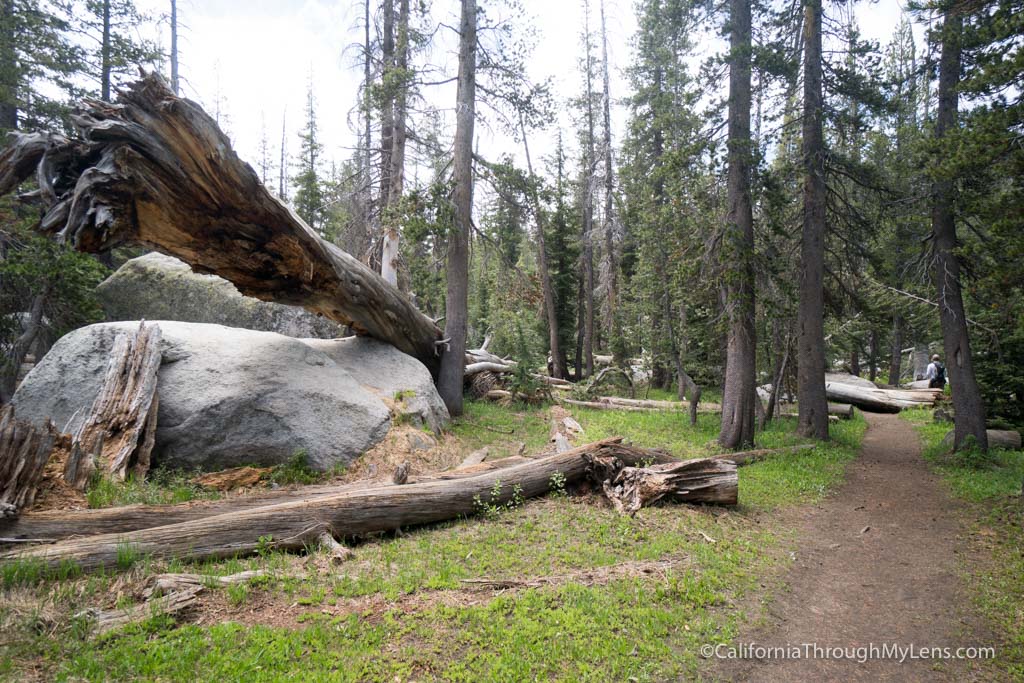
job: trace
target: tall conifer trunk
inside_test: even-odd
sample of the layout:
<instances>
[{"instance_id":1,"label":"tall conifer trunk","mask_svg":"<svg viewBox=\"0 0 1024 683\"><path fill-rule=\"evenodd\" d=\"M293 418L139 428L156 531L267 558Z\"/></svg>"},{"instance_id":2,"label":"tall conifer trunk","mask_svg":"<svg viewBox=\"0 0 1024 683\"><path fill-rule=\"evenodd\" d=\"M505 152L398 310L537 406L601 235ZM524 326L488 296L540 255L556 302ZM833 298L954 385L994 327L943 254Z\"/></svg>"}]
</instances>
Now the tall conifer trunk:
<instances>
[{"instance_id":1,"label":"tall conifer trunk","mask_svg":"<svg viewBox=\"0 0 1024 683\"><path fill-rule=\"evenodd\" d=\"M822 75L822 0L804 0L804 83L803 146L804 181L803 196L804 209L801 248L800 300L798 314L798 434L823 440L828 438L828 415L824 381L825 367L824 344L824 308L823 293L825 222L826 218L824 164Z\"/></svg>"},{"instance_id":2,"label":"tall conifer trunk","mask_svg":"<svg viewBox=\"0 0 1024 683\"><path fill-rule=\"evenodd\" d=\"M442 357L437 387L452 417L463 413L463 384L468 315L468 276L469 238L472 227L472 203L473 185L472 164L475 115L476 35L476 0L462 0L461 9L458 83L456 114L457 118L453 163L455 222L448 239L447 256L447 284L445 334L449 346Z\"/></svg>"},{"instance_id":3,"label":"tall conifer trunk","mask_svg":"<svg viewBox=\"0 0 1024 683\"><path fill-rule=\"evenodd\" d=\"M730 0L730 50L728 124L728 213L722 250L726 265L725 302L729 321L726 368L722 407L722 419L718 442L725 448L736 449L753 445L755 424L755 377L756 343L753 258L754 241L749 162L751 153L750 121L751 113L751 0Z\"/></svg>"},{"instance_id":4,"label":"tall conifer trunk","mask_svg":"<svg viewBox=\"0 0 1024 683\"><path fill-rule=\"evenodd\" d=\"M964 445L967 437L972 436L980 449L987 450L988 444L985 420L985 408L973 369L972 356L960 282L960 271L954 211L956 187L953 181L940 171L932 186L932 232L935 252L934 279L937 290L946 366L948 371L955 414L954 447L958 449ZM963 21L958 9L952 7L947 10L941 33L942 46L939 68L938 101L935 136L940 143L957 127L958 107L958 89L961 65L961 38Z\"/></svg>"}]
</instances>

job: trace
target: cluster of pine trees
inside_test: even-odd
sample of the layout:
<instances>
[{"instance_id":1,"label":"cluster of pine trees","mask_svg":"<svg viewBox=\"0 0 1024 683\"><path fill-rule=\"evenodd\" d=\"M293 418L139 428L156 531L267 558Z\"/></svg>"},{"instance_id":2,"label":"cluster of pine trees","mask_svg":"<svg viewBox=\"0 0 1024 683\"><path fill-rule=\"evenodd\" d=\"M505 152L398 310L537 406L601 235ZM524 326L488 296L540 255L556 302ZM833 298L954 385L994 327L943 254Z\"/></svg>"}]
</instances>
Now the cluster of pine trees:
<instances>
[{"instance_id":1,"label":"cluster of pine trees","mask_svg":"<svg viewBox=\"0 0 1024 683\"><path fill-rule=\"evenodd\" d=\"M543 86L530 85L515 49L503 55L497 78L475 91L496 110L524 151L514 159L472 155L477 202L460 226L458 158L431 116L413 117L406 103L422 99L425 84L415 56L425 37L409 27L407 7L385 2L367 18L363 206L369 252L429 314L451 318L453 293L467 299L464 328L470 345L490 338L498 353L547 355L552 376L581 379L592 374L602 353L622 365L639 359L655 385L693 396L702 386L723 388L723 446L751 444L756 427L772 417L755 396L755 385L768 384L799 397L801 433L826 438L827 412L822 375L841 368L894 384L916 377L910 359L936 351L947 360L957 415L957 443L972 438L984 448L986 415L1019 422L1023 415L1021 317L1019 256L1021 132L1021 3L996 1L971 4L944 1L912 6L886 46L863 41L850 3L755 3L737 0L715 8L697 0L642 0L635 5L638 28L626 66L629 92L611 93L605 1L582 0L578 95L567 101L552 100ZM553 105L573 108L576 129L558 132L556 148L531 156L528 142ZM396 184L407 143L417 149L428 176L402 192ZM477 31L476 79L494 75L497 42ZM624 137L616 140L609 109L623 102L630 112ZM708 59L708 40L717 34L726 47Z\"/></svg>"},{"instance_id":2,"label":"cluster of pine trees","mask_svg":"<svg viewBox=\"0 0 1024 683\"><path fill-rule=\"evenodd\" d=\"M942 353L952 384L957 444L984 444L986 419L1024 423L1024 244L1022 110L1024 13L1019 0L931 0L911 6L887 45L872 44L859 34L852 3L650 0L634 2L637 28L623 72L629 90L613 93L606 0L581 0L576 91L567 98L530 79L525 66L535 35L514 0L460 0L457 26L433 15L453 9L409 0L362 0L361 91L352 94L359 141L351 155L332 162L321 141L315 94L309 87L298 154L290 159L285 135L275 151L264 133L255 165L262 178L320 234L373 266L444 326L447 346L438 385L453 414L462 411L462 350L488 341L493 352L547 365L555 378L590 378L601 362L641 366L653 386L696 399L702 390L723 392L722 445L748 446L783 392L798 397L800 433L827 438L825 370L842 369L894 384L916 377L911 357ZM85 1L83 11L37 0L5 0L0 28L0 125L10 128L48 127L65 117L64 103L80 95L108 96L111 79L132 64L159 57L152 46L131 41L123 28L143 20L127 0ZM516 154L494 157L475 147L477 121L515 141ZM54 292L28 276L13 310L32 311L32 296ZM572 129L551 130L558 110L572 111ZM436 65L439 49L458 53L450 73ZM624 132L612 127L612 111L622 105L629 115ZM14 251L21 231L4 227L5 254ZM439 108L436 93L454 84L454 101ZM767 410L755 394L756 385L772 385ZM101 38L96 48L72 37L82 30ZM172 38L171 78L179 80ZM6 255L1 277L14 278Z\"/></svg>"}]
</instances>

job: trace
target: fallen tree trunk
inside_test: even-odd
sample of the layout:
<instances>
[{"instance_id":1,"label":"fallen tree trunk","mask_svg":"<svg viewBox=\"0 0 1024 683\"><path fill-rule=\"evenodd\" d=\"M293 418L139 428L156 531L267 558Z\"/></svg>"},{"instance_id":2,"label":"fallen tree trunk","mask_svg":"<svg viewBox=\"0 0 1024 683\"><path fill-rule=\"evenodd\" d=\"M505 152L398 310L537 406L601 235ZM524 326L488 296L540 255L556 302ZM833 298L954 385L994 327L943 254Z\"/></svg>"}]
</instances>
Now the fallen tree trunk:
<instances>
[{"instance_id":1,"label":"fallen tree trunk","mask_svg":"<svg viewBox=\"0 0 1024 683\"><path fill-rule=\"evenodd\" d=\"M989 450L993 449L1020 450L1022 446L1022 441L1020 432L1013 430L994 430L990 429L986 430ZM946 434L941 443L944 452L952 452L954 444L954 431L951 431Z\"/></svg>"},{"instance_id":2,"label":"fallen tree trunk","mask_svg":"<svg viewBox=\"0 0 1024 683\"><path fill-rule=\"evenodd\" d=\"M441 330L396 289L368 267L321 238L290 209L266 190L251 167L239 159L219 127L195 102L175 96L158 74L151 74L122 90L115 105L88 99L71 119L81 139L71 140L52 134L17 134L0 156L0 194L7 194L36 172L42 186L34 198L42 201L45 212L38 229L59 236L81 251L102 252L124 244L137 244L178 257L200 272L217 274L233 283L241 293L268 301L301 306L368 335L387 342L424 363L434 373L439 365Z\"/></svg>"},{"instance_id":3,"label":"fallen tree trunk","mask_svg":"<svg viewBox=\"0 0 1024 683\"><path fill-rule=\"evenodd\" d=\"M688 409L690 403L683 401L669 401L625 398L610 396L601 396L596 401L622 406L646 408L662 410L674 410L683 411Z\"/></svg>"},{"instance_id":4,"label":"fallen tree trunk","mask_svg":"<svg viewBox=\"0 0 1024 683\"><path fill-rule=\"evenodd\" d=\"M938 390L912 391L873 389L843 383L827 382L825 386L827 398L831 401L850 404L869 412L897 413L904 408L925 407L935 404L942 392Z\"/></svg>"},{"instance_id":5,"label":"fallen tree trunk","mask_svg":"<svg viewBox=\"0 0 1024 683\"><path fill-rule=\"evenodd\" d=\"M854 406L849 404L837 403L828 402L828 415L844 419L852 419L853 415ZM787 412L782 414L784 417L798 417L798 413L794 412Z\"/></svg>"},{"instance_id":6,"label":"fallen tree trunk","mask_svg":"<svg viewBox=\"0 0 1024 683\"><path fill-rule=\"evenodd\" d=\"M135 554L160 559L188 559L223 558L252 553L261 547L297 549L316 542L324 531L336 538L346 538L450 519L479 512L481 506L501 506L516 498L531 498L551 491L553 474L568 484L588 475L588 455L632 465L651 459L652 451L623 445L620 438L611 438L558 454L542 457L517 465L470 476L398 486L381 485L371 488L282 503L202 519L129 532L77 538L0 554L0 561L35 559L52 569L70 561L86 571L117 566L118 555L127 547ZM696 500L708 500L704 488L693 492ZM686 493L676 496L688 501Z\"/></svg>"},{"instance_id":7,"label":"fallen tree trunk","mask_svg":"<svg viewBox=\"0 0 1024 683\"><path fill-rule=\"evenodd\" d=\"M16 519L0 519L0 543L51 542L71 537L121 533L210 518L215 516L256 509L287 502L300 501L390 485L381 481L360 481L348 484L311 485L294 490L261 493L222 500L195 502L171 505L136 505L72 511L50 511L24 514ZM472 463L451 471L430 475L409 477L407 484L429 481L446 481L464 478L529 462L531 458L512 456L494 461Z\"/></svg>"},{"instance_id":8,"label":"fallen tree trunk","mask_svg":"<svg viewBox=\"0 0 1024 683\"><path fill-rule=\"evenodd\" d=\"M661 403L678 405L683 409L690 409L690 402L655 401L642 401L634 399L617 399L613 402L606 399L610 397L603 397L595 401L583 401L554 396L553 400L558 403L580 407L601 410L615 410L631 412L663 412L674 408L636 405L636 403ZM697 411L704 413L719 412L722 408L717 404L701 402Z\"/></svg>"},{"instance_id":9,"label":"fallen tree trunk","mask_svg":"<svg viewBox=\"0 0 1024 683\"><path fill-rule=\"evenodd\" d=\"M39 428L28 422L15 419L13 406L9 404L0 411L0 519L17 517L22 509L31 506L42 478L44 469L50 457L58 432L49 420L44 428Z\"/></svg>"},{"instance_id":10,"label":"fallen tree trunk","mask_svg":"<svg viewBox=\"0 0 1024 683\"><path fill-rule=\"evenodd\" d=\"M711 459L720 460L727 460L732 462L738 466L743 466L757 462L776 455L790 454L812 449L816 446L812 444L803 444L788 447L772 449L759 449L714 455Z\"/></svg>"},{"instance_id":11,"label":"fallen tree trunk","mask_svg":"<svg viewBox=\"0 0 1024 683\"><path fill-rule=\"evenodd\" d=\"M640 509L663 499L731 505L736 505L738 497L738 478L736 472L736 464L725 459L709 458L672 462L641 467L622 466L619 461L608 462L607 457L587 455L592 468L605 474L602 486L606 496L620 513L633 515Z\"/></svg>"}]
</instances>

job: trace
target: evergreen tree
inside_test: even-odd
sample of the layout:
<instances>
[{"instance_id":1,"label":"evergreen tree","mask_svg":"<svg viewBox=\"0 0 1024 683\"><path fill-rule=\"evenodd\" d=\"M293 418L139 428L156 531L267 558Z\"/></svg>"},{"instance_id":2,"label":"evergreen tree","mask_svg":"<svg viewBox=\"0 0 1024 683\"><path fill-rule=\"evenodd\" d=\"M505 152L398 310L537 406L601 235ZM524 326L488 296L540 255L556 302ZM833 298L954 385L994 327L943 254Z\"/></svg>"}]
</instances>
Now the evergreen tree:
<instances>
[{"instance_id":1,"label":"evergreen tree","mask_svg":"<svg viewBox=\"0 0 1024 683\"><path fill-rule=\"evenodd\" d=\"M320 159L323 149L318 137L318 126L312 80L308 83L304 130L299 134L300 142L300 151L296 167L297 171L292 180L295 191L292 203L299 216L311 227L318 230L323 227L324 207L324 196L321 178Z\"/></svg>"},{"instance_id":2,"label":"evergreen tree","mask_svg":"<svg viewBox=\"0 0 1024 683\"><path fill-rule=\"evenodd\" d=\"M132 0L85 0L73 3L74 31L89 38L84 52L85 60L85 74L94 85L89 90L108 102L111 98L113 85L120 77L136 76L139 66L146 65L152 69L162 56L153 42L137 38L139 27L151 18L139 12Z\"/></svg>"},{"instance_id":3,"label":"evergreen tree","mask_svg":"<svg viewBox=\"0 0 1024 683\"><path fill-rule=\"evenodd\" d=\"M70 39L70 15L54 6L44 5L38 0L3 0L0 4L0 131L42 129L62 126L66 115L68 97L77 94L73 82L83 66L83 51ZM44 84L57 87L40 88Z\"/></svg>"}]
</instances>

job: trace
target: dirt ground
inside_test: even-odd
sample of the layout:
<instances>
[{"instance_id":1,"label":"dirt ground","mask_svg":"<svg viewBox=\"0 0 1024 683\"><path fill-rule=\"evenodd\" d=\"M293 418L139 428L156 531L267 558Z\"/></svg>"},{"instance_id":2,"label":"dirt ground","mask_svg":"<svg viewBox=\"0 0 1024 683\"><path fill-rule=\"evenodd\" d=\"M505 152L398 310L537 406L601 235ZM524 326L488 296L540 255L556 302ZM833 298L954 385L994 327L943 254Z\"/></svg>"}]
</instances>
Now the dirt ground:
<instances>
[{"instance_id":1,"label":"dirt ground","mask_svg":"<svg viewBox=\"0 0 1024 683\"><path fill-rule=\"evenodd\" d=\"M836 494L804 513L797 522L795 559L768 609L767 622L741 635L735 643L777 646L816 644L820 647L846 648L895 643L907 647L993 646L993 638L982 635L962 608L956 555L966 548L958 538L960 530L956 508L920 455L920 440L909 423L891 415L868 415L869 426L859 458L850 465L846 482ZM976 671L969 662L926 659L875 659L864 662L822 658L777 659L757 657L717 661L713 678L737 681L944 681L981 679L993 673Z\"/></svg>"}]
</instances>

